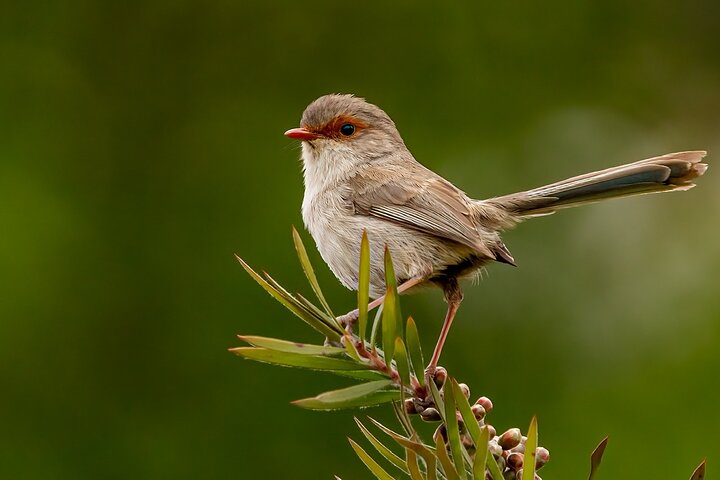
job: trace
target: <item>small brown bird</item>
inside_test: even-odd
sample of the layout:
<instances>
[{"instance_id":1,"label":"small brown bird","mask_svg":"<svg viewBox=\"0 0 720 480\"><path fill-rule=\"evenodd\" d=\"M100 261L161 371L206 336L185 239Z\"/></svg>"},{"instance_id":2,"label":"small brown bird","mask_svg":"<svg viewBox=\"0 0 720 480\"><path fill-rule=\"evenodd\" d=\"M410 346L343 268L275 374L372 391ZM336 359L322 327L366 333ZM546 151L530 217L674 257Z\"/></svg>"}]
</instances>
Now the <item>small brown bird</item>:
<instances>
[{"instance_id":1,"label":"small brown bird","mask_svg":"<svg viewBox=\"0 0 720 480\"><path fill-rule=\"evenodd\" d=\"M493 261L515 265L513 256L500 238L501 232L528 218L553 213L557 210L611 198L652 193L688 190L694 186L693 180L705 172L708 166L700 162L707 152L695 151L672 153L579 176L530 190L484 200L473 200L451 183L417 162L405 145L393 121L378 107L354 96L333 94L320 97L309 105L303 113L300 128L289 129L284 135L302 141L305 191L302 207L304 223L315 240L321 256L344 286L354 290L358 288L359 246L363 230L367 231L371 250L371 309L382 303L385 290L383 254L386 245L391 252L400 293L422 284L441 287L449 307L428 371L434 372L450 327L463 296L458 280L476 274L481 267ZM350 323L358 317L355 310L343 318Z\"/></svg>"}]
</instances>

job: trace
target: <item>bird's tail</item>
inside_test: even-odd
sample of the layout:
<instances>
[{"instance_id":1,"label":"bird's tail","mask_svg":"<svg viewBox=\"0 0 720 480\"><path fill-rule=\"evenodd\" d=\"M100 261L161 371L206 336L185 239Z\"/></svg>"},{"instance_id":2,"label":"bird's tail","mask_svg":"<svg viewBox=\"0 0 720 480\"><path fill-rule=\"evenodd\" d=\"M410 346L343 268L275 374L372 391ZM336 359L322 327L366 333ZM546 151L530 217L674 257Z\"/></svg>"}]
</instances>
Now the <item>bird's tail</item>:
<instances>
[{"instance_id":1,"label":"bird's tail","mask_svg":"<svg viewBox=\"0 0 720 480\"><path fill-rule=\"evenodd\" d=\"M612 198L672 191L685 191L695 186L692 180L704 174L707 168L706 164L699 162L706 155L706 151L689 151L668 154L582 175L530 190L485 200L490 204L501 208L519 220L524 218L549 214L559 209L577 206Z\"/></svg>"}]
</instances>

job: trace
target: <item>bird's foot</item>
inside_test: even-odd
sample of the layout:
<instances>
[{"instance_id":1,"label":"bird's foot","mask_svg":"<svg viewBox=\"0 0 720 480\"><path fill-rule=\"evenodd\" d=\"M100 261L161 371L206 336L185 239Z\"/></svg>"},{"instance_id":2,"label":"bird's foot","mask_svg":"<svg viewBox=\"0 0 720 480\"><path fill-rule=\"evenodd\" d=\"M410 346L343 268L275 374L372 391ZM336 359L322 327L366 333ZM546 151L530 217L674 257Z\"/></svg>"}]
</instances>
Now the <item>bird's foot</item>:
<instances>
[{"instance_id":1,"label":"bird's foot","mask_svg":"<svg viewBox=\"0 0 720 480\"><path fill-rule=\"evenodd\" d=\"M357 309L352 311L347 313L347 314L336 317L336 319L339 323L342 326L350 333L352 332L352 328L359 318L359 313Z\"/></svg>"}]
</instances>

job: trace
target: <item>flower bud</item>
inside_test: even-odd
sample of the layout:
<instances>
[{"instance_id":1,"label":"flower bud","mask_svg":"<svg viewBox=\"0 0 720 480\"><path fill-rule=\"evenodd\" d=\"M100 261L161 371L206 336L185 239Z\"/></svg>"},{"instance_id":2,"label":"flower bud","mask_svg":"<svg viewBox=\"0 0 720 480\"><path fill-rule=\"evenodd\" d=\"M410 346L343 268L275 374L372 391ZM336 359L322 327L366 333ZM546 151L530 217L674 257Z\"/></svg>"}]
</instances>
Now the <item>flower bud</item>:
<instances>
[{"instance_id":1,"label":"flower bud","mask_svg":"<svg viewBox=\"0 0 720 480\"><path fill-rule=\"evenodd\" d=\"M440 388L443 386L447 378L447 370L443 367L438 366L433 376L433 379L437 387Z\"/></svg>"},{"instance_id":2,"label":"flower bud","mask_svg":"<svg viewBox=\"0 0 720 480\"><path fill-rule=\"evenodd\" d=\"M479 398L478 398L475 404L482 405L488 414L491 412L493 408L493 404L491 400L487 397L483 396Z\"/></svg>"},{"instance_id":3,"label":"flower bud","mask_svg":"<svg viewBox=\"0 0 720 480\"><path fill-rule=\"evenodd\" d=\"M489 438L494 438L497 434L496 430L494 426L488 424L487 426L489 433Z\"/></svg>"},{"instance_id":4,"label":"flower bud","mask_svg":"<svg viewBox=\"0 0 720 480\"><path fill-rule=\"evenodd\" d=\"M515 480L518 478L513 470L506 470L503 474L503 479L506 480ZM492 476L491 479L492 480Z\"/></svg>"},{"instance_id":5,"label":"flower bud","mask_svg":"<svg viewBox=\"0 0 720 480\"><path fill-rule=\"evenodd\" d=\"M476 419L480 420L484 418L486 414L486 412L483 406L478 404L474 404L471 408L472 412Z\"/></svg>"},{"instance_id":6,"label":"flower bud","mask_svg":"<svg viewBox=\"0 0 720 480\"><path fill-rule=\"evenodd\" d=\"M506 465L511 469L517 471L522 468L524 459L523 454L517 453L511 453L506 460Z\"/></svg>"},{"instance_id":7,"label":"flower bud","mask_svg":"<svg viewBox=\"0 0 720 480\"><path fill-rule=\"evenodd\" d=\"M549 460L549 452L546 448L542 447L538 447L535 454L536 460L536 469L542 468Z\"/></svg>"},{"instance_id":8,"label":"flower bud","mask_svg":"<svg viewBox=\"0 0 720 480\"><path fill-rule=\"evenodd\" d=\"M459 386L461 390L466 398L466 399L470 397L470 389L468 385L464 383L460 383Z\"/></svg>"},{"instance_id":9,"label":"flower bud","mask_svg":"<svg viewBox=\"0 0 720 480\"><path fill-rule=\"evenodd\" d=\"M519 428L511 428L501 435L499 439L498 444L505 450L509 450L515 447L520 444L522 437L521 432Z\"/></svg>"},{"instance_id":10,"label":"flower bud","mask_svg":"<svg viewBox=\"0 0 720 480\"><path fill-rule=\"evenodd\" d=\"M421 412L420 413L422 420L427 421L437 421L441 420L440 412L436 409L431 407L425 409Z\"/></svg>"},{"instance_id":11,"label":"flower bud","mask_svg":"<svg viewBox=\"0 0 720 480\"><path fill-rule=\"evenodd\" d=\"M516 453L515 452L519 453L524 454L525 450L525 445L523 445L522 443L511 449L510 448L510 452Z\"/></svg>"},{"instance_id":12,"label":"flower bud","mask_svg":"<svg viewBox=\"0 0 720 480\"><path fill-rule=\"evenodd\" d=\"M406 412L406 413L412 415L418 413L416 410L415 405L414 399L410 398L409 398L404 401L404 408Z\"/></svg>"}]
</instances>

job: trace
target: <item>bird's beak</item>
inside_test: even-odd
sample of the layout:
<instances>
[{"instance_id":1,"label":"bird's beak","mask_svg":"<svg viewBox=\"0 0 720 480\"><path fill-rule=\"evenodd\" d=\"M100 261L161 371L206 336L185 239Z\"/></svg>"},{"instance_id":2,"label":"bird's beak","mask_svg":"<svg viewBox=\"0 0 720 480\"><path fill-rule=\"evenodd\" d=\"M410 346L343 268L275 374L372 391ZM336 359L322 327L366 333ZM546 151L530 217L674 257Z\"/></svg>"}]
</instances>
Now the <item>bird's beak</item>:
<instances>
[{"instance_id":1,"label":"bird's beak","mask_svg":"<svg viewBox=\"0 0 720 480\"><path fill-rule=\"evenodd\" d=\"M285 131L284 135L290 138L306 141L311 140L317 139L320 135L310 131L304 128L295 128Z\"/></svg>"}]
</instances>

